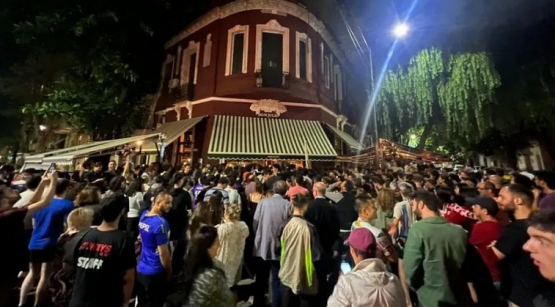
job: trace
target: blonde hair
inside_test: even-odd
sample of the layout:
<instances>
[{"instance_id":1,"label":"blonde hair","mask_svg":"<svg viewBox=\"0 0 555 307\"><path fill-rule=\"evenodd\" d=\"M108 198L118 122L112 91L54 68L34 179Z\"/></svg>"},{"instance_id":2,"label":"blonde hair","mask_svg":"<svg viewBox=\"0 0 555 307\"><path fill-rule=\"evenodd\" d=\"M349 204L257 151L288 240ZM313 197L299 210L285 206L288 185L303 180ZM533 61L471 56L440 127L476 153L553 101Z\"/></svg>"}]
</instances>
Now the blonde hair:
<instances>
[{"instance_id":1,"label":"blonde hair","mask_svg":"<svg viewBox=\"0 0 555 307\"><path fill-rule=\"evenodd\" d=\"M232 203L225 206L225 215L230 219L234 221L236 221L240 219L242 209L240 205L236 203Z\"/></svg>"},{"instance_id":2,"label":"blonde hair","mask_svg":"<svg viewBox=\"0 0 555 307\"><path fill-rule=\"evenodd\" d=\"M82 208L77 208L71 211L67 218L68 229L71 229L79 231L91 226L93 218L94 213L92 209L84 207L80 207Z\"/></svg>"}]
</instances>

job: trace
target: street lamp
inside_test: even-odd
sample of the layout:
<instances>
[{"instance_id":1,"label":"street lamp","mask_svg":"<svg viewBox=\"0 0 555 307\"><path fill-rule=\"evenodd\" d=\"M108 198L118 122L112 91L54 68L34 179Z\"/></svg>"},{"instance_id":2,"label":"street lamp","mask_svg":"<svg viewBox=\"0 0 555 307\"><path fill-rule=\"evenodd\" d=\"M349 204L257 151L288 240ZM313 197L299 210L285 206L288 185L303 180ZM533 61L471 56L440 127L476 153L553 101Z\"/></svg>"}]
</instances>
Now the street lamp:
<instances>
[{"instance_id":1,"label":"street lamp","mask_svg":"<svg viewBox=\"0 0 555 307\"><path fill-rule=\"evenodd\" d=\"M411 134L410 136L411 140L413 140L417 138L418 137L414 134Z\"/></svg>"},{"instance_id":2,"label":"street lamp","mask_svg":"<svg viewBox=\"0 0 555 307\"><path fill-rule=\"evenodd\" d=\"M49 128L45 125L41 125L43 124L39 125L39 130L41 131L45 131Z\"/></svg>"},{"instance_id":3,"label":"street lamp","mask_svg":"<svg viewBox=\"0 0 555 307\"><path fill-rule=\"evenodd\" d=\"M400 23L396 25L393 30L393 35L394 33L395 37L400 38L405 37L408 33L410 29L408 25L405 23Z\"/></svg>"}]
</instances>

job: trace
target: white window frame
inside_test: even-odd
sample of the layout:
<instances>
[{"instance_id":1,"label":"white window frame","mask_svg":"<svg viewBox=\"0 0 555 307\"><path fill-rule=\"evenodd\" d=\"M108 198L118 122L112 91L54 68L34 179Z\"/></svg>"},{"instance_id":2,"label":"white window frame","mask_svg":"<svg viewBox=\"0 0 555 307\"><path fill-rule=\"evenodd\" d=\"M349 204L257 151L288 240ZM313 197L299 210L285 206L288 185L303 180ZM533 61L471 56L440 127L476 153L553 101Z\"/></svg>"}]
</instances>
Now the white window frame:
<instances>
[{"instance_id":1,"label":"white window frame","mask_svg":"<svg viewBox=\"0 0 555 307\"><path fill-rule=\"evenodd\" d=\"M296 78L300 78L300 50L300 42L304 42L306 46L306 80L312 83L313 80L312 75L312 42L310 37L305 33L296 32Z\"/></svg>"},{"instance_id":2,"label":"white window frame","mask_svg":"<svg viewBox=\"0 0 555 307\"><path fill-rule=\"evenodd\" d=\"M334 73L334 67L333 58L333 54L331 54L329 55L330 61L330 75L333 75ZM335 83L334 78L331 78L331 83Z\"/></svg>"},{"instance_id":3,"label":"white window frame","mask_svg":"<svg viewBox=\"0 0 555 307\"><path fill-rule=\"evenodd\" d=\"M320 44L320 55L321 69L321 73L323 76L325 71L324 60L325 60L324 53L324 44L322 41Z\"/></svg>"},{"instance_id":4,"label":"white window frame","mask_svg":"<svg viewBox=\"0 0 555 307\"><path fill-rule=\"evenodd\" d=\"M289 47L290 45L289 40L290 30L286 27L282 27L274 18L265 24L260 24L256 26L256 36L255 65L254 72L261 70L262 62L262 33L268 33L281 34L283 38L283 73L289 73L289 56Z\"/></svg>"},{"instance_id":5,"label":"white window frame","mask_svg":"<svg viewBox=\"0 0 555 307\"><path fill-rule=\"evenodd\" d=\"M177 50L176 63L176 65L174 65L178 68L174 70L176 71L172 71L172 77L175 75L173 74L177 75L179 74L179 70L181 58L182 47L180 45Z\"/></svg>"},{"instance_id":6,"label":"white window frame","mask_svg":"<svg viewBox=\"0 0 555 307\"><path fill-rule=\"evenodd\" d=\"M197 54L195 62L195 67L194 84L198 83L197 82L197 77L199 68L200 50L200 41L198 42L190 41L188 46L182 53L181 69L180 80L180 85L186 84L188 80L190 63L191 56L196 53Z\"/></svg>"},{"instance_id":7,"label":"white window frame","mask_svg":"<svg viewBox=\"0 0 555 307\"><path fill-rule=\"evenodd\" d=\"M340 66L336 64L335 66L334 64L334 79L336 80L334 88L335 96L336 101L342 101L343 99L343 77L340 68Z\"/></svg>"},{"instance_id":8,"label":"white window frame","mask_svg":"<svg viewBox=\"0 0 555 307\"><path fill-rule=\"evenodd\" d=\"M212 47L211 34L208 34L206 40L203 56L203 67L206 67L210 65L211 59L211 53Z\"/></svg>"},{"instance_id":9,"label":"white window frame","mask_svg":"<svg viewBox=\"0 0 555 307\"><path fill-rule=\"evenodd\" d=\"M236 25L236 26L228 30L227 44L226 63L226 71L225 76L232 75L232 70L233 64L232 66L234 43L234 36L237 34L244 34L243 50L243 54L242 73L245 74L247 73L248 57L248 49L249 25Z\"/></svg>"},{"instance_id":10,"label":"white window frame","mask_svg":"<svg viewBox=\"0 0 555 307\"><path fill-rule=\"evenodd\" d=\"M331 71L330 62L330 57L328 56L324 56L324 65L328 67L327 72L325 68L325 67L324 68L324 74L325 84L326 88L330 89L330 75Z\"/></svg>"}]
</instances>

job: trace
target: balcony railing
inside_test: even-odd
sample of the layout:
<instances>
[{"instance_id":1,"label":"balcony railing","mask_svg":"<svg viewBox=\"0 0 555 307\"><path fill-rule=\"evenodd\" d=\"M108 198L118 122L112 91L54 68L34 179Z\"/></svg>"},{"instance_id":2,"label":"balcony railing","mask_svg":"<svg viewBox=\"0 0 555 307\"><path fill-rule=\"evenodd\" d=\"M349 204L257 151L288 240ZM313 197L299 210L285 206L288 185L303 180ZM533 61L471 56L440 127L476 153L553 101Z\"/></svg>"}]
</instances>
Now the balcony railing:
<instances>
[{"instance_id":1,"label":"balcony railing","mask_svg":"<svg viewBox=\"0 0 555 307\"><path fill-rule=\"evenodd\" d=\"M190 101L194 100L195 83L186 83L182 85L181 85L179 89L179 94L178 92L177 99L180 100L186 100Z\"/></svg>"},{"instance_id":2,"label":"balcony railing","mask_svg":"<svg viewBox=\"0 0 555 307\"><path fill-rule=\"evenodd\" d=\"M256 73L256 83L257 87L280 88L288 89L290 86L290 76L288 72L282 72L279 70L268 69L266 70L258 70Z\"/></svg>"}]
</instances>

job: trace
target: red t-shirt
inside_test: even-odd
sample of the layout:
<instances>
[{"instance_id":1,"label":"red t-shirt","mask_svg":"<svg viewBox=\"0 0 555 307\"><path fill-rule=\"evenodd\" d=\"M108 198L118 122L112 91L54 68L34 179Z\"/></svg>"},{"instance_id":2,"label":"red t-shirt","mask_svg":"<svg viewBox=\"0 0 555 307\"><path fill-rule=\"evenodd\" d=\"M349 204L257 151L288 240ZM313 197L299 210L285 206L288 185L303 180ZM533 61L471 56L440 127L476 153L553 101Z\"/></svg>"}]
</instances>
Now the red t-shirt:
<instances>
[{"instance_id":1,"label":"red t-shirt","mask_svg":"<svg viewBox=\"0 0 555 307\"><path fill-rule=\"evenodd\" d=\"M487 247L493 242L497 240L502 231L503 227L498 221L483 221L475 224L472 231L469 241L469 243L476 247L489 270L492 276L493 281L500 281L500 273L498 267L498 259L492 249Z\"/></svg>"}]
</instances>

